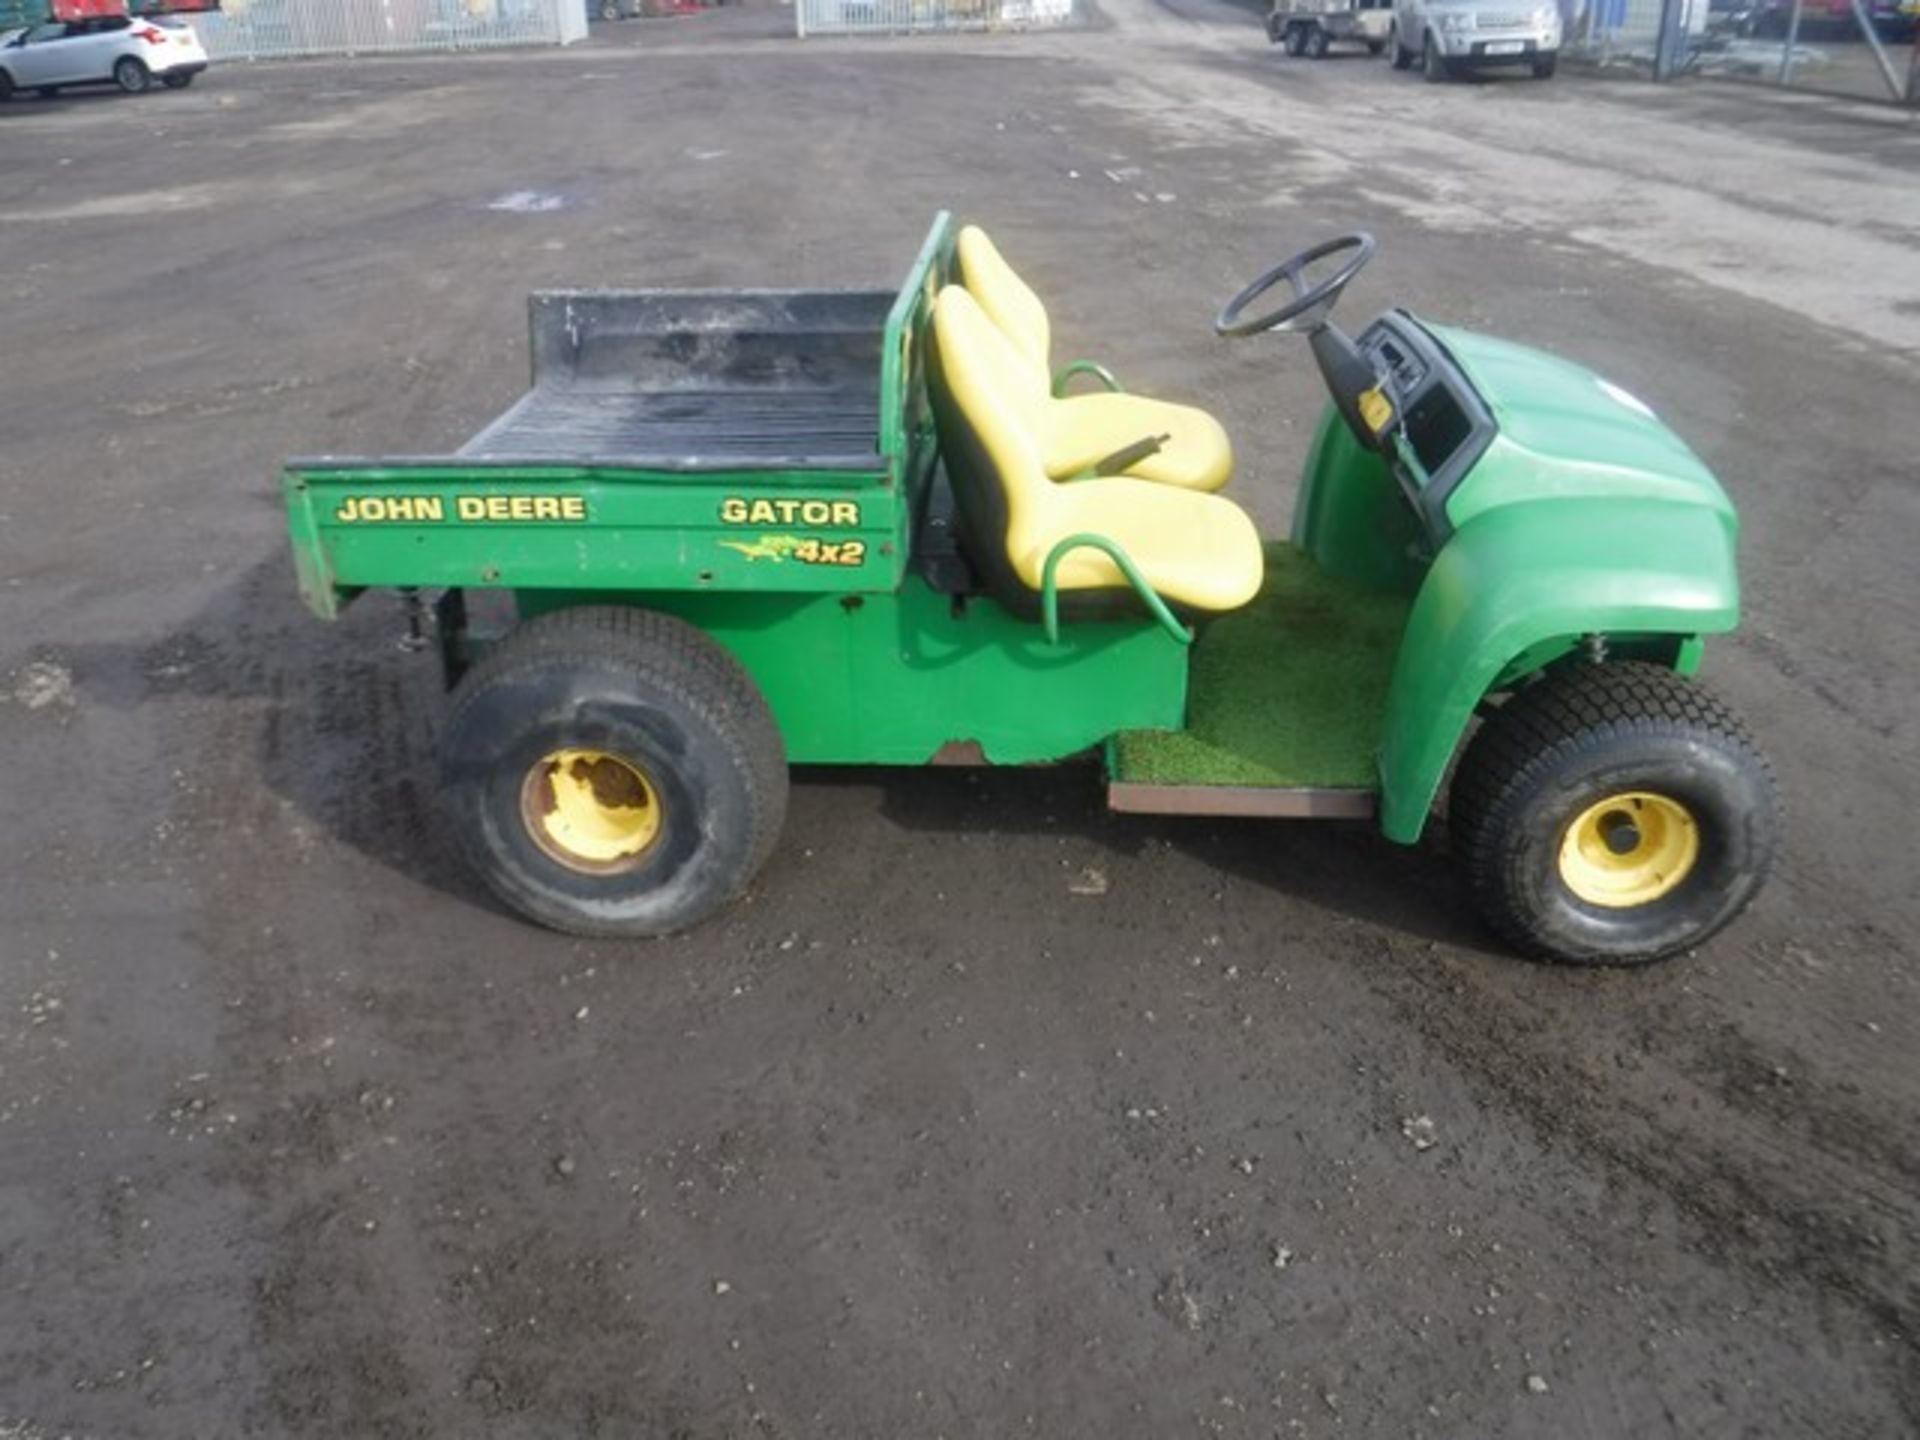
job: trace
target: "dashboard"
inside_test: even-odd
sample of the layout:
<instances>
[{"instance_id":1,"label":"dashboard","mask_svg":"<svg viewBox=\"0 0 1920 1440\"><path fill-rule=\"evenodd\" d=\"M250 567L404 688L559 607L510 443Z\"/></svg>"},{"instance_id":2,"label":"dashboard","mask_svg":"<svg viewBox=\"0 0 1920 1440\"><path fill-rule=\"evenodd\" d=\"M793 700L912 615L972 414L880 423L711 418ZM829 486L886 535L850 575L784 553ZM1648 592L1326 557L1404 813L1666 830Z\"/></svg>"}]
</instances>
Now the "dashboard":
<instances>
[{"instance_id":1,"label":"dashboard","mask_svg":"<svg viewBox=\"0 0 1920 1440\"><path fill-rule=\"evenodd\" d=\"M1393 399L1397 420L1387 435L1383 453L1403 491L1437 540L1451 532L1445 510L1446 500L1491 443L1498 429L1491 412L1441 344L1408 313L1395 309L1376 320L1359 336L1358 348Z\"/></svg>"}]
</instances>

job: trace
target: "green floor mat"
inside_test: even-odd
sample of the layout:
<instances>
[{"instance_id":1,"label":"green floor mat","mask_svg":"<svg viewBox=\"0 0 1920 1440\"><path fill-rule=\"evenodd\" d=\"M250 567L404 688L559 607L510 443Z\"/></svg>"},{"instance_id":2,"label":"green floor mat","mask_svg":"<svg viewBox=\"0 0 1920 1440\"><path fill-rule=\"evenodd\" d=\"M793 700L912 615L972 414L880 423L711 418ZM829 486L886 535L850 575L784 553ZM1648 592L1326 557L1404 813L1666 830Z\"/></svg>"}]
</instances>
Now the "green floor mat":
<instances>
[{"instance_id":1,"label":"green floor mat","mask_svg":"<svg viewBox=\"0 0 1920 1440\"><path fill-rule=\"evenodd\" d=\"M1113 743L1113 780L1133 783L1376 789L1375 757L1391 671L1411 597L1374 593L1327 576L1293 545L1275 542L1268 547L1266 576L1261 593L1249 607L1207 623L1193 649L1187 730L1125 732Z\"/></svg>"}]
</instances>

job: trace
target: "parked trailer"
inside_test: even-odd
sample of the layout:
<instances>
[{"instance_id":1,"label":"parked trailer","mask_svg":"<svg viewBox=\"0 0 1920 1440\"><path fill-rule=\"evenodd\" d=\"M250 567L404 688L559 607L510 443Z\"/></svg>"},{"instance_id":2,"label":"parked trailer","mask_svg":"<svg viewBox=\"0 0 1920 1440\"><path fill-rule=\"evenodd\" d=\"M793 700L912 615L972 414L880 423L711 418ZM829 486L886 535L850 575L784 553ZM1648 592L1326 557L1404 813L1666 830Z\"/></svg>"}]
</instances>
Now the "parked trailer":
<instances>
[{"instance_id":1,"label":"parked trailer","mask_svg":"<svg viewBox=\"0 0 1920 1440\"><path fill-rule=\"evenodd\" d=\"M1384 50L1392 17L1391 0L1273 0L1266 24L1270 42L1283 45L1288 55L1324 58L1334 43L1363 44L1370 54L1378 55Z\"/></svg>"}]
</instances>

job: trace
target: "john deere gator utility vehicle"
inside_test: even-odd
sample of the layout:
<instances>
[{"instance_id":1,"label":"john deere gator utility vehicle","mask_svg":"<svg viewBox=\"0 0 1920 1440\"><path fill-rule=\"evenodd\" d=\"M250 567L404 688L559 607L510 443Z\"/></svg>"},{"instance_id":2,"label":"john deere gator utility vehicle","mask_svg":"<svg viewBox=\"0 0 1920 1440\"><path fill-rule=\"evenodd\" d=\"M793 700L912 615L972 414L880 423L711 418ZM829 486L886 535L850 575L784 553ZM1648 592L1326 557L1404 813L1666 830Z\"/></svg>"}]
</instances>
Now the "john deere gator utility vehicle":
<instances>
[{"instance_id":1,"label":"john deere gator utility vehicle","mask_svg":"<svg viewBox=\"0 0 1920 1440\"><path fill-rule=\"evenodd\" d=\"M791 764L1030 764L1097 755L1113 809L1167 814L1372 820L1391 841L1418 841L1451 768L1448 835L1486 922L1522 952L1569 962L1643 962L1699 944L1734 916L1761 885L1775 841L1775 802L1769 768L1738 720L1694 681L1706 636L1732 629L1738 612L1734 508L1701 461L1634 396L1564 360L1390 310L1352 339L1329 320L1336 300L1375 249L1363 234L1318 245L1257 278L1220 313L1220 334L1302 331L1331 394L1307 459L1288 539L1265 539L1222 490L1234 467L1228 436L1204 410L1123 392L1104 368L1080 362L1052 376L1047 310L982 233L940 218L897 291L551 291L531 298L532 389L454 456L293 460L283 480L301 593L323 618L373 586L428 597L452 694L443 747L445 809L471 863L506 904L541 924L590 936L650 936L695 924L743 891L778 841ZM515 622L485 634L466 603L480 589L509 592Z\"/></svg>"}]
</instances>

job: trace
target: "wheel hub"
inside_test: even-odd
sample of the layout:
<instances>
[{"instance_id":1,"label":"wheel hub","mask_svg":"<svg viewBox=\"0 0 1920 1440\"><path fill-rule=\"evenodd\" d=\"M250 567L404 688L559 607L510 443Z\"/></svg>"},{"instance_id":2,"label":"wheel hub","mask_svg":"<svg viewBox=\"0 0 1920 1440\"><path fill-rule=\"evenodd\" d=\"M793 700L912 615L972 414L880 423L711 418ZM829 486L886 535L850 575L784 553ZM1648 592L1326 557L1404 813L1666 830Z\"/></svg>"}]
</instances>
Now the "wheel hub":
<instances>
[{"instance_id":1,"label":"wheel hub","mask_svg":"<svg viewBox=\"0 0 1920 1440\"><path fill-rule=\"evenodd\" d=\"M1616 856L1628 856L1641 844L1641 832L1631 816L1625 810L1609 810L1599 821L1601 835L1609 851Z\"/></svg>"},{"instance_id":2,"label":"wheel hub","mask_svg":"<svg viewBox=\"0 0 1920 1440\"><path fill-rule=\"evenodd\" d=\"M529 832L543 851L561 863L584 873L609 873L636 865L658 838L663 818L659 797L647 775L629 760L599 750L571 748L552 752L531 767L522 786L521 809Z\"/></svg>"},{"instance_id":3,"label":"wheel hub","mask_svg":"<svg viewBox=\"0 0 1920 1440\"><path fill-rule=\"evenodd\" d=\"M1566 887L1585 902L1608 908L1627 908L1651 903L1675 891L1695 869L1699 854L1699 831L1691 812L1680 802L1652 792L1627 792L1603 798L1577 815L1564 833L1559 854L1559 874Z\"/></svg>"}]
</instances>

